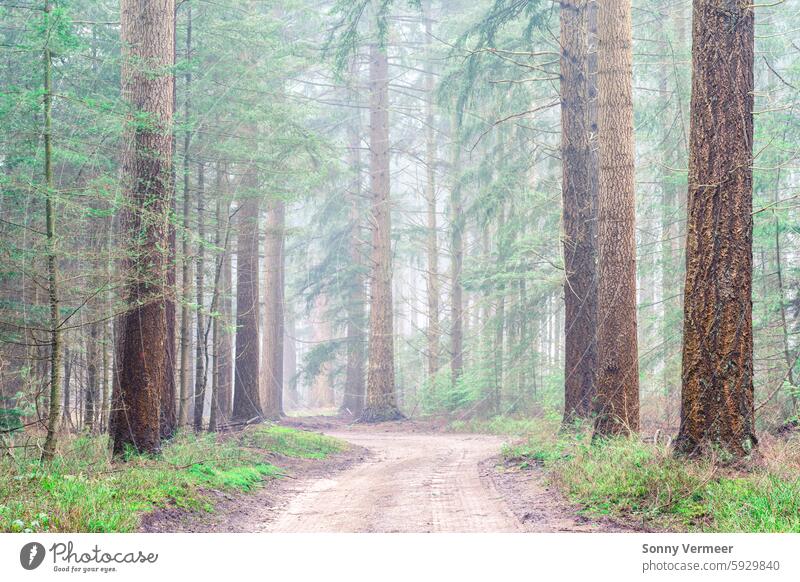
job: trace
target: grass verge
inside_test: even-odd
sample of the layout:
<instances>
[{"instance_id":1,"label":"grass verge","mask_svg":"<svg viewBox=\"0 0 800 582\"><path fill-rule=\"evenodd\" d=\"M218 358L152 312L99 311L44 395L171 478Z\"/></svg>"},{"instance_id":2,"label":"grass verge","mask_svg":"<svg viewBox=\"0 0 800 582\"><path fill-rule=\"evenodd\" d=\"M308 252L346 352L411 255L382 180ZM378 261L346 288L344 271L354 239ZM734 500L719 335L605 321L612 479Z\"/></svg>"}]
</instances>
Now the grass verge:
<instances>
[{"instance_id":1,"label":"grass verge","mask_svg":"<svg viewBox=\"0 0 800 582\"><path fill-rule=\"evenodd\" d=\"M278 425L259 426L252 427L242 433L240 439L241 445L259 448L293 458L322 459L332 454L343 451L346 446L344 442L338 439L317 433L295 429Z\"/></svg>"},{"instance_id":2,"label":"grass verge","mask_svg":"<svg viewBox=\"0 0 800 582\"><path fill-rule=\"evenodd\" d=\"M280 477L283 470L265 461L265 453L277 453L290 457L320 459L344 449L345 443L325 436L284 427L259 425L230 438L208 434L199 436L189 433L180 435L165 445L160 457L132 456L125 463L113 461L108 454L107 437L75 437L63 443L61 454L49 465L40 464L35 458L0 459L0 532L129 532L137 530L141 513L170 504L183 508L214 511L210 490L246 492L260 485L263 481Z\"/></svg>"},{"instance_id":3,"label":"grass verge","mask_svg":"<svg viewBox=\"0 0 800 582\"><path fill-rule=\"evenodd\" d=\"M543 466L552 482L572 501L581 505L587 514L620 516L639 520L655 528L683 531L720 532L800 532L800 436L788 440L763 437L759 447L760 461L757 467L745 472L724 467L713 461L692 461L675 458L667 445L644 443L634 438L621 438L592 443L590 431L558 435L556 427L547 426L530 433L523 443L504 447L503 454L506 460L524 467L534 464Z\"/></svg>"}]
</instances>

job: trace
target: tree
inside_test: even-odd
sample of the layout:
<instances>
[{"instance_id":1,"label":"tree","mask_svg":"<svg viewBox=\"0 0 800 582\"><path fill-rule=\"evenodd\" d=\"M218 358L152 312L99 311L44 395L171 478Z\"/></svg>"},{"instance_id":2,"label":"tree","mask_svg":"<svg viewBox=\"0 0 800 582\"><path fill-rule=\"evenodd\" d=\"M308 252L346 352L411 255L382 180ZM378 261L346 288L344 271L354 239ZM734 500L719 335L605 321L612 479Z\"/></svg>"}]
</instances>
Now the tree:
<instances>
[{"instance_id":1,"label":"tree","mask_svg":"<svg viewBox=\"0 0 800 582\"><path fill-rule=\"evenodd\" d=\"M191 205L190 184L190 150L192 135L190 128L192 72L188 66L185 73L185 92L183 114L184 129L182 174L183 180L182 224L183 228L182 239L181 299L180 338L179 404L178 409L178 426L183 427L188 424L191 397L190 392L191 374L189 369L190 365L192 326L190 305L191 301L190 216ZM192 49L192 5L187 3L187 13L185 57L187 61L191 59Z\"/></svg>"},{"instance_id":2,"label":"tree","mask_svg":"<svg viewBox=\"0 0 800 582\"><path fill-rule=\"evenodd\" d=\"M639 428L639 396L637 331L634 150L632 86L631 0L600 0L598 24L598 127L599 139L598 261L598 363L595 410L596 414L595 435L603 436L636 432Z\"/></svg>"},{"instance_id":3,"label":"tree","mask_svg":"<svg viewBox=\"0 0 800 582\"><path fill-rule=\"evenodd\" d=\"M44 78L44 93L43 97L44 115L44 155L46 231L47 249L48 295L50 311L50 400L47 424L47 434L42 452L42 460L50 461L55 455L62 414L61 367L63 350L60 311L58 259L57 254L55 191L52 164L52 58L48 35L43 52ZM47 28L50 28L51 4L46 0L44 8Z\"/></svg>"},{"instance_id":4,"label":"tree","mask_svg":"<svg viewBox=\"0 0 800 582\"><path fill-rule=\"evenodd\" d=\"M213 371L211 409L208 431L214 431L229 421L231 409L233 367L232 363L233 349L230 330L232 309L231 300L231 291L232 273L229 249L230 227L230 200L228 196L228 172L226 164L218 163L216 171L217 190L215 244L218 250L215 262L215 307L218 312L213 320Z\"/></svg>"},{"instance_id":5,"label":"tree","mask_svg":"<svg viewBox=\"0 0 800 582\"><path fill-rule=\"evenodd\" d=\"M365 343L364 331L365 315L365 285L363 270L363 255L362 226L363 222L360 211L360 200L363 196L362 188L361 147L361 112L357 109L347 127L348 141L348 161L352 177L348 191L349 205L348 244L353 276L346 302L347 320L346 324L347 346L346 376L341 411L356 417L362 413L364 405L365 387L364 361ZM358 93L351 89L349 92L352 103L358 103ZM353 84L358 82L358 68L353 66Z\"/></svg>"},{"instance_id":6,"label":"tree","mask_svg":"<svg viewBox=\"0 0 800 582\"><path fill-rule=\"evenodd\" d=\"M193 424L194 430L198 432L202 430L207 376L206 364L207 354L207 331L204 311L205 263L205 165L201 161L198 165L197 190L197 225L198 244L196 260L196 301L197 305L196 322L195 369L194 409Z\"/></svg>"},{"instance_id":7,"label":"tree","mask_svg":"<svg viewBox=\"0 0 800 582\"><path fill-rule=\"evenodd\" d=\"M122 164L122 183L127 203L123 209L121 222L128 250L123 266L126 277L124 295L127 310L120 316L117 349L117 368L111 429L114 453L121 455L129 446L140 452L157 453L160 449L160 398L165 383L166 319L164 297L166 290L166 254L169 245L167 223L170 206L171 140L173 76L172 78L174 0L123 0L121 6L121 35L123 47L122 74L122 95L129 108Z\"/></svg>"},{"instance_id":8,"label":"tree","mask_svg":"<svg viewBox=\"0 0 800 582\"><path fill-rule=\"evenodd\" d=\"M364 422L378 422L403 418L396 404L395 387L392 282L390 172L389 105L388 80L389 66L387 48L383 40L373 39L369 47L370 125L370 177L372 246L370 260L369 287L370 291L368 376L365 408L360 418Z\"/></svg>"},{"instance_id":9,"label":"tree","mask_svg":"<svg viewBox=\"0 0 800 582\"><path fill-rule=\"evenodd\" d=\"M565 393L564 424L589 416L593 399L597 359L597 284L596 261L596 204L590 184L590 165L588 78L588 25L586 0L564 0L561 5L561 53L560 57L561 77L562 175L562 204L565 277L564 285L565 315Z\"/></svg>"},{"instance_id":10,"label":"tree","mask_svg":"<svg viewBox=\"0 0 800 582\"><path fill-rule=\"evenodd\" d=\"M682 359L681 424L675 446L677 452L691 455L709 454L715 447L737 457L745 455L756 445L754 411L752 305L752 249L753 225L752 204L754 13L752 4L741 2L721 4L716 0L694 0L688 214L684 303L684 335Z\"/></svg>"},{"instance_id":11,"label":"tree","mask_svg":"<svg viewBox=\"0 0 800 582\"><path fill-rule=\"evenodd\" d=\"M439 368L439 345L440 341L439 300L438 246L436 172L437 149L434 104L435 95L432 46L433 36L432 26L433 18L429 0L425 4L424 16L426 59L425 82L425 161L426 177L425 190L427 226L426 239L427 267L427 312L428 376L433 379Z\"/></svg>"},{"instance_id":12,"label":"tree","mask_svg":"<svg viewBox=\"0 0 800 582\"><path fill-rule=\"evenodd\" d=\"M258 224L260 201L257 190L258 184L257 166L252 165L242 168L241 191L238 214L237 259L237 285L235 354L233 420L244 422L263 417L259 384L260 373L259 360L259 262L258 258L259 234Z\"/></svg>"},{"instance_id":13,"label":"tree","mask_svg":"<svg viewBox=\"0 0 800 582\"><path fill-rule=\"evenodd\" d=\"M451 122L452 158L450 195L450 270L451 288L450 299L451 321L450 339L451 377L452 385L455 386L463 370L463 334L465 312L463 304L463 284L462 280L464 247L463 240L465 221L461 192L461 147L460 122L454 114Z\"/></svg>"},{"instance_id":14,"label":"tree","mask_svg":"<svg viewBox=\"0 0 800 582\"><path fill-rule=\"evenodd\" d=\"M265 300L263 326L262 378L264 383L263 413L266 418L277 419L284 415L283 404L283 362L284 340L284 266L285 256L284 251L285 229L285 202L280 199L272 199L268 204L264 251L265 255L264 294Z\"/></svg>"}]
</instances>

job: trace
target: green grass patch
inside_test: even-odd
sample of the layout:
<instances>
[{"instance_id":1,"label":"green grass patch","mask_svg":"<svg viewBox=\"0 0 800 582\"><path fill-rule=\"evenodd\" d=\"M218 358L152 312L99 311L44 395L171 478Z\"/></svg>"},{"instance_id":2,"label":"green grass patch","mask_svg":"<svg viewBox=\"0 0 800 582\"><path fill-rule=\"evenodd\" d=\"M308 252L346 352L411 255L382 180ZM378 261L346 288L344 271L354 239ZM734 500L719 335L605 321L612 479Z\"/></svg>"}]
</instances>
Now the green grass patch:
<instances>
[{"instance_id":1,"label":"green grass patch","mask_svg":"<svg viewBox=\"0 0 800 582\"><path fill-rule=\"evenodd\" d=\"M129 532L137 530L141 513L169 505L190 509L213 511L212 497L207 493L211 490L248 492L266 480L282 476L281 469L264 461L264 452L275 452L286 456L319 459L344 448L344 442L322 435L276 426L255 426L235 438L220 438L212 434L195 436L192 432L180 435L164 446L162 454L156 458L130 454L126 462L114 462L108 454L108 437L77 437L64 442L59 456L50 464L40 464L32 448L30 458L0 459L0 532Z\"/></svg>"},{"instance_id":2,"label":"green grass patch","mask_svg":"<svg viewBox=\"0 0 800 582\"><path fill-rule=\"evenodd\" d=\"M262 425L249 428L242 433L240 439L241 445L263 449L292 458L323 459L332 454L340 452L346 449L346 443L338 439L317 433L276 425Z\"/></svg>"},{"instance_id":3,"label":"green grass patch","mask_svg":"<svg viewBox=\"0 0 800 582\"><path fill-rule=\"evenodd\" d=\"M540 430L521 444L505 447L503 453L506 459L523 467L533 464L544 466L552 481L569 499L582 505L587 513L634 517L660 528L708 532L800 532L800 438L788 443L768 442L762 439L761 451L766 461L750 472L735 472L708 461L692 461L674 457L669 447L644 443L635 438L618 438L592 443L588 431L560 435L553 431Z\"/></svg>"}]
</instances>

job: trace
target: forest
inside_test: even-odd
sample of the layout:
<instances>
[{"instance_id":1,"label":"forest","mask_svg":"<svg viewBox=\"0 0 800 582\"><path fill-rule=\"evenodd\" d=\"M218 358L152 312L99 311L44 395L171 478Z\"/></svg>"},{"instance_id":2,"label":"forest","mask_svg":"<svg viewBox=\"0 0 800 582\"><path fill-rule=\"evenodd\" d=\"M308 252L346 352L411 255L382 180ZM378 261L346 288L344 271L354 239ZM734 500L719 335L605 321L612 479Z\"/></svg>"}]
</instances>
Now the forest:
<instances>
[{"instance_id":1,"label":"forest","mask_svg":"<svg viewBox=\"0 0 800 582\"><path fill-rule=\"evenodd\" d=\"M800 1L756 3L734 0L0 0L0 532L239 531L800 531L800 48ZM267 503L272 489L295 509L264 522L225 520L228 513ZM340 485L318 498L288 489L285 476L312 485L318 473L338 475ZM231 496L212 513L208 490ZM528 519L534 502L547 505L541 520ZM466 509L452 500L463 493L473 499ZM484 490L488 477L500 501Z\"/></svg>"}]
</instances>

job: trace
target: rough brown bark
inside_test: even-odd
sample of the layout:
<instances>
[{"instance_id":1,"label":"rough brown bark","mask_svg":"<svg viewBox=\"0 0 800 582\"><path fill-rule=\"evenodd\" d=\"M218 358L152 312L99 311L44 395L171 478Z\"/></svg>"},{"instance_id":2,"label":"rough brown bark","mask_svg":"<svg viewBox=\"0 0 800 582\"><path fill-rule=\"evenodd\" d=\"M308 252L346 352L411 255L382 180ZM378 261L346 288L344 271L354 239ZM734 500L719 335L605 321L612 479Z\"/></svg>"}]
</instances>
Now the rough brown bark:
<instances>
[{"instance_id":1,"label":"rough brown bark","mask_svg":"<svg viewBox=\"0 0 800 582\"><path fill-rule=\"evenodd\" d=\"M565 311L565 404L563 422L567 424L589 416L594 390L597 356L596 330L597 326L596 227L596 205L590 185L590 164L588 78L588 25L586 0L566 0L561 2L561 55L562 199L563 238L565 271L564 293Z\"/></svg>"},{"instance_id":2,"label":"rough brown bark","mask_svg":"<svg viewBox=\"0 0 800 582\"><path fill-rule=\"evenodd\" d=\"M171 165L171 138L173 78L169 72L172 63L174 0L121 1L121 33L123 50L122 73L122 96L130 107L122 164L122 182L127 201L122 213L122 229L126 238L128 255L124 261L126 311L120 316L112 422L113 451L120 455L129 446L140 452L157 453L160 449L160 398L165 382L166 319L164 298L166 285L166 259L164 250L168 247L169 188Z\"/></svg>"},{"instance_id":3,"label":"rough brown bark","mask_svg":"<svg viewBox=\"0 0 800 582\"><path fill-rule=\"evenodd\" d=\"M756 443L754 420L752 306L752 184L754 19L752 4L741 0L694 0L688 211L682 376L681 425L675 448L680 453L699 456L718 448L737 457L746 455Z\"/></svg>"},{"instance_id":4,"label":"rough brown bark","mask_svg":"<svg viewBox=\"0 0 800 582\"><path fill-rule=\"evenodd\" d=\"M260 199L258 195L258 182L257 169L253 167L246 167L242 179L242 197L239 202L237 248L237 298L234 389L233 420L244 421L263 417L259 386L259 269L259 231L258 226Z\"/></svg>"},{"instance_id":5,"label":"rough brown bark","mask_svg":"<svg viewBox=\"0 0 800 582\"><path fill-rule=\"evenodd\" d=\"M372 245L370 267L369 365L365 408L360 418L362 422L377 422L402 418L396 402L393 344L393 316L391 248L390 155L388 101L388 57L386 48L375 41L370 45L370 173Z\"/></svg>"},{"instance_id":6,"label":"rough brown bark","mask_svg":"<svg viewBox=\"0 0 800 582\"><path fill-rule=\"evenodd\" d=\"M631 0L599 0L598 5L598 120L599 124L598 277L598 367L595 408L596 415L595 434L601 436L638 432L639 426L639 400L636 273L634 150L632 83Z\"/></svg>"},{"instance_id":7,"label":"rough brown bark","mask_svg":"<svg viewBox=\"0 0 800 582\"><path fill-rule=\"evenodd\" d=\"M285 229L285 201L275 198L268 203L265 237L265 273L264 277L265 293L265 310L263 322L262 369L261 375L264 383L263 411L265 418L277 419L284 415L283 404L283 361L284 339L284 251Z\"/></svg>"}]
</instances>

